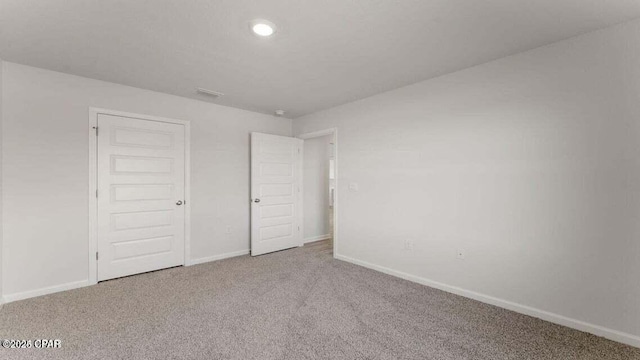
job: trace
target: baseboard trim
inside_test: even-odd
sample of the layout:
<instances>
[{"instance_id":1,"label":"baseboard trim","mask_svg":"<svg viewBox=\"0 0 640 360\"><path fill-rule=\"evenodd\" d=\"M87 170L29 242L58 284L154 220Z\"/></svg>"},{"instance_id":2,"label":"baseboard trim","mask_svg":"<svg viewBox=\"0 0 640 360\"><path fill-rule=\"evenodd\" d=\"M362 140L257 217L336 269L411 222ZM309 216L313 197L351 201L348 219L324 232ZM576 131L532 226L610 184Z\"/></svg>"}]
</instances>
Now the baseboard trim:
<instances>
[{"instance_id":1,"label":"baseboard trim","mask_svg":"<svg viewBox=\"0 0 640 360\"><path fill-rule=\"evenodd\" d=\"M640 337L630 334L596 325L557 314L527 306L457 287L449 285L410 274L342 255L336 254L334 258L347 262L420 284L485 303L530 316L588 333L621 343L640 348Z\"/></svg>"},{"instance_id":2,"label":"baseboard trim","mask_svg":"<svg viewBox=\"0 0 640 360\"><path fill-rule=\"evenodd\" d=\"M303 241L305 244L308 243L317 241L326 240L331 238L331 234L323 234L325 235L321 235L313 237L305 238Z\"/></svg>"},{"instance_id":3,"label":"baseboard trim","mask_svg":"<svg viewBox=\"0 0 640 360\"><path fill-rule=\"evenodd\" d=\"M225 253L208 257L205 257L197 259L193 259L189 262L189 266L199 264L230 258L249 254L250 250L246 248L246 250L237 251L233 252Z\"/></svg>"},{"instance_id":4,"label":"baseboard trim","mask_svg":"<svg viewBox=\"0 0 640 360\"><path fill-rule=\"evenodd\" d=\"M91 285L87 279L82 281L79 281L33 290L13 294L5 295L0 299L0 304L46 295L58 292L70 290ZM188 265L193 265L213 261L220 260L232 257L249 254L249 250L243 250L241 251L233 252L197 259L191 260Z\"/></svg>"},{"instance_id":5,"label":"baseboard trim","mask_svg":"<svg viewBox=\"0 0 640 360\"><path fill-rule=\"evenodd\" d=\"M70 290L95 284L90 284L89 280L83 280L74 282L37 289L18 293L5 295L0 298L0 305L12 302L26 299L50 294L58 292ZM198 259L194 259L189 262L189 265L193 265L239 256L249 254L249 249L222 254Z\"/></svg>"},{"instance_id":6,"label":"baseboard trim","mask_svg":"<svg viewBox=\"0 0 640 360\"><path fill-rule=\"evenodd\" d=\"M89 286L89 280L84 280L62 284L23 292L5 295L4 295L2 299L4 303L8 303L16 301L50 294L74 289Z\"/></svg>"}]
</instances>

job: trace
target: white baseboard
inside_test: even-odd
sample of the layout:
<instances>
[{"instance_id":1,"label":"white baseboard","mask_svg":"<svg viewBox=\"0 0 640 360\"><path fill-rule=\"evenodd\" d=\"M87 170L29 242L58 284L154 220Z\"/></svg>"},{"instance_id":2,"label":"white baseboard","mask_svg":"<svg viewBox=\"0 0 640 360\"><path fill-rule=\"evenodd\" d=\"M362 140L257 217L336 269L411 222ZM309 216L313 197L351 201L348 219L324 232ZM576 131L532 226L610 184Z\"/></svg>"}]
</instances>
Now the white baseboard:
<instances>
[{"instance_id":1,"label":"white baseboard","mask_svg":"<svg viewBox=\"0 0 640 360\"><path fill-rule=\"evenodd\" d=\"M581 321L516 303L457 287L434 281L424 278L388 268L363 261L342 255L336 254L334 258L344 261L417 283L451 293L472 299L519 313L578 330L632 346L640 348L640 337L630 334Z\"/></svg>"},{"instance_id":2,"label":"white baseboard","mask_svg":"<svg viewBox=\"0 0 640 360\"><path fill-rule=\"evenodd\" d=\"M206 257L195 259L190 260L189 265L194 265L214 261L230 258L249 254L250 250L246 249L247 250L244 250L232 252Z\"/></svg>"},{"instance_id":3,"label":"white baseboard","mask_svg":"<svg viewBox=\"0 0 640 360\"><path fill-rule=\"evenodd\" d=\"M329 239L331 238L331 234L323 234L325 235L321 235L313 237L306 238L302 241L306 244L307 243L324 240Z\"/></svg>"},{"instance_id":4,"label":"white baseboard","mask_svg":"<svg viewBox=\"0 0 640 360\"><path fill-rule=\"evenodd\" d=\"M74 289L91 285L88 280L81 280L83 281L72 282L64 284L52 286L34 290L5 295L0 298L0 304L26 299L49 294ZM198 259L191 260L188 265L193 265L218 260L249 254L249 250L241 250L243 251L232 252Z\"/></svg>"},{"instance_id":5,"label":"white baseboard","mask_svg":"<svg viewBox=\"0 0 640 360\"><path fill-rule=\"evenodd\" d=\"M6 303L50 294L63 291L84 287L89 285L89 280L84 280L62 284L23 292L5 295L3 297L3 302Z\"/></svg>"}]
</instances>

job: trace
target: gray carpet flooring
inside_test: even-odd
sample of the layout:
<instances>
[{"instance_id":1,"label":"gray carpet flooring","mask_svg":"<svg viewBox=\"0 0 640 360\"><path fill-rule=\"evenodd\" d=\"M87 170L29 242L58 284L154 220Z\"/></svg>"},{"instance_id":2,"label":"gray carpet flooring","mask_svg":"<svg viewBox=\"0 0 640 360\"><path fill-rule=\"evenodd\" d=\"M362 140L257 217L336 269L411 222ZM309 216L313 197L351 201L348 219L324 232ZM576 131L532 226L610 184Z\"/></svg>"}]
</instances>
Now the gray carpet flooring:
<instances>
[{"instance_id":1,"label":"gray carpet flooring","mask_svg":"<svg viewBox=\"0 0 640 360\"><path fill-rule=\"evenodd\" d=\"M329 243L325 241L299 248L253 258L246 256L184 268L174 268L105 282L94 286L7 304L0 309L0 339L62 339L62 349L0 349L0 359L445 359L640 359L640 350L577 331L399 279L347 263L332 259Z\"/></svg>"}]
</instances>

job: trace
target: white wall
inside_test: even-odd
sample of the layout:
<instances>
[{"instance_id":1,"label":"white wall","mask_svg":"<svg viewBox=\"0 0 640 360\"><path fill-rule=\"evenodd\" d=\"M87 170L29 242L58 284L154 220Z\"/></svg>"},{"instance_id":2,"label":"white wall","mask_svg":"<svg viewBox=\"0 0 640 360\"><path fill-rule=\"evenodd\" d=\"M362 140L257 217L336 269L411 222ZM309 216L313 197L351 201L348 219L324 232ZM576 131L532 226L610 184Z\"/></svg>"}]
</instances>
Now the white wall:
<instances>
[{"instance_id":1,"label":"white wall","mask_svg":"<svg viewBox=\"0 0 640 360\"><path fill-rule=\"evenodd\" d=\"M334 127L339 127L339 256L399 275L592 331L640 346L640 124L640 24L639 20L426 81L294 120L294 133L298 134ZM359 183L359 192L349 192L348 184ZM456 259L457 248L465 251L465 260ZM413 242L413 249L405 249L405 241Z\"/></svg>"},{"instance_id":2,"label":"white wall","mask_svg":"<svg viewBox=\"0 0 640 360\"><path fill-rule=\"evenodd\" d=\"M303 180L304 228L304 237L305 241L311 241L320 239L330 235L329 216L329 148L333 135L323 136L304 140Z\"/></svg>"},{"instance_id":3,"label":"white wall","mask_svg":"<svg viewBox=\"0 0 640 360\"><path fill-rule=\"evenodd\" d=\"M3 155L2 146L3 108L2 104L3 98L3 73L4 63L0 58L0 306L3 302L3 262L4 264L3 255L3 215L2 186L2 165L3 163L2 159Z\"/></svg>"},{"instance_id":4,"label":"white wall","mask_svg":"<svg viewBox=\"0 0 640 360\"><path fill-rule=\"evenodd\" d=\"M192 225L191 258L198 259L247 250L249 245L249 132L254 131L283 135L291 135L291 120L283 119L208 103L10 63L4 63L3 138L4 254L4 296L9 297L25 292L68 284L80 284L87 279L88 269L88 107L97 107L172 118L190 120L192 133L191 165L192 171Z\"/></svg>"}]
</instances>

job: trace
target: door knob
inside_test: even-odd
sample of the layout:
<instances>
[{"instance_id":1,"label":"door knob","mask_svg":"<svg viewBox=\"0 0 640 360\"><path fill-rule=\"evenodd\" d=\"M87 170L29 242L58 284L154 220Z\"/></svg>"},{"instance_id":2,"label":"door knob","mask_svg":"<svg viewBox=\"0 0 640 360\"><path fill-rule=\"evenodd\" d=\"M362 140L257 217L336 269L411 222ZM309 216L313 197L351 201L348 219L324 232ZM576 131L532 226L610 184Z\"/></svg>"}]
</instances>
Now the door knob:
<instances>
[{"instance_id":1,"label":"door knob","mask_svg":"<svg viewBox=\"0 0 640 360\"><path fill-rule=\"evenodd\" d=\"M181 204L182 206L183 202L182 200L178 200L176 203L176 205L180 206Z\"/></svg>"},{"instance_id":2,"label":"door knob","mask_svg":"<svg viewBox=\"0 0 640 360\"><path fill-rule=\"evenodd\" d=\"M260 199L255 199L254 201L255 203L259 203L260 201Z\"/></svg>"}]
</instances>

